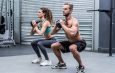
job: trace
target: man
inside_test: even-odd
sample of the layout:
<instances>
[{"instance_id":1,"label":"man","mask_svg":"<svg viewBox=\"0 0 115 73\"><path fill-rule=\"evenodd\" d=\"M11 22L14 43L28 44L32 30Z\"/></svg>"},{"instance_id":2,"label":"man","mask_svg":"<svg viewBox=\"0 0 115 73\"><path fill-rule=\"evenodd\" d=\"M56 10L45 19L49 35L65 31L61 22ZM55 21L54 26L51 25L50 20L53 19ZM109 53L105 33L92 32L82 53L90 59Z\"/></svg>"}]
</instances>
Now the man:
<instances>
[{"instance_id":1,"label":"man","mask_svg":"<svg viewBox=\"0 0 115 73\"><path fill-rule=\"evenodd\" d=\"M63 14L65 17L65 22L64 20L60 20L60 26L59 23L55 26L54 27L53 32L52 30L52 34L54 34L58 32L61 28L63 29L68 40L66 41L57 42L52 44L51 47L53 50L53 51L58 59L59 61L59 63L51 68L66 68L66 65L63 59L62 60L61 51L64 52L70 52L74 55L73 56L78 63L79 64L78 69L81 70L81 69L84 70L84 66L81 60L79 52L83 51L85 49L86 45L86 44L85 40L81 39L79 31L79 24L77 19L71 15L73 10L73 5L68 3L65 3L63 7Z\"/></svg>"}]
</instances>

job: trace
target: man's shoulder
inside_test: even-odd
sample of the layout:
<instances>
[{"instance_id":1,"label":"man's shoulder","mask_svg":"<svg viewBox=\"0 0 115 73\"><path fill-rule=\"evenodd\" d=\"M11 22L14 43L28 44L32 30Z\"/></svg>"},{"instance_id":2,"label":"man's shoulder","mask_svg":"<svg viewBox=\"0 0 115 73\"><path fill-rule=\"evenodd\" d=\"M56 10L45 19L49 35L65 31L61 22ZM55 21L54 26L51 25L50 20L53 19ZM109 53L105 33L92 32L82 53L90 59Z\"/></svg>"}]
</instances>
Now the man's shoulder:
<instances>
[{"instance_id":1,"label":"man's shoulder","mask_svg":"<svg viewBox=\"0 0 115 73\"><path fill-rule=\"evenodd\" d=\"M73 17L73 20L77 21L79 20L75 17Z\"/></svg>"},{"instance_id":2,"label":"man's shoulder","mask_svg":"<svg viewBox=\"0 0 115 73\"><path fill-rule=\"evenodd\" d=\"M73 17L73 22L79 24L78 19L75 17Z\"/></svg>"}]
</instances>

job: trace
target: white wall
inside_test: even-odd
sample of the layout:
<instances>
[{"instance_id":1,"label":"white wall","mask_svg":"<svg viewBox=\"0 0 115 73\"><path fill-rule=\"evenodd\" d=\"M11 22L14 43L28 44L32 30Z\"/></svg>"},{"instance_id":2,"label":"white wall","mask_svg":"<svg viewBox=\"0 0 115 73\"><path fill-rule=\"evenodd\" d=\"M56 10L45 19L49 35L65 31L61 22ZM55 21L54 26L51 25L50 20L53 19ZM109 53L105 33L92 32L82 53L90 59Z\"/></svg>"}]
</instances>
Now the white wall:
<instances>
[{"instance_id":1,"label":"white wall","mask_svg":"<svg viewBox=\"0 0 115 73\"><path fill-rule=\"evenodd\" d=\"M20 6L21 1L20 3L21 0L14 0L14 38L16 43L20 43L20 10L21 10L20 8L21 4Z\"/></svg>"},{"instance_id":2,"label":"white wall","mask_svg":"<svg viewBox=\"0 0 115 73\"><path fill-rule=\"evenodd\" d=\"M94 40L94 47L93 47L95 51L98 50L99 44L99 12L97 11L93 13L95 14L94 17L94 32L93 30L94 34L93 33ZM99 9L99 0L95 0L95 10Z\"/></svg>"}]
</instances>

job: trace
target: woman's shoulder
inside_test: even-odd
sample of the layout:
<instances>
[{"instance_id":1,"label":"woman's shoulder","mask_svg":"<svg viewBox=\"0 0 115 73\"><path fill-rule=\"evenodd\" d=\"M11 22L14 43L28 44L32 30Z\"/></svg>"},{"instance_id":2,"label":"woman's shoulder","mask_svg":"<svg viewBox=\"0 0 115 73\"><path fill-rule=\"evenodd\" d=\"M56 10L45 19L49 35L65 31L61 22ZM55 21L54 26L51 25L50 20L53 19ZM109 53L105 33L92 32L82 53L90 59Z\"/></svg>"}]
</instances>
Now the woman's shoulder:
<instances>
[{"instance_id":1,"label":"woman's shoulder","mask_svg":"<svg viewBox=\"0 0 115 73\"><path fill-rule=\"evenodd\" d=\"M47 20L44 22L44 25L49 26L52 24Z\"/></svg>"},{"instance_id":2,"label":"woman's shoulder","mask_svg":"<svg viewBox=\"0 0 115 73\"><path fill-rule=\"evenodd\" d=\"M50 23L47 19L44 23L50 24Z\"/></svg>"}]
</instances>

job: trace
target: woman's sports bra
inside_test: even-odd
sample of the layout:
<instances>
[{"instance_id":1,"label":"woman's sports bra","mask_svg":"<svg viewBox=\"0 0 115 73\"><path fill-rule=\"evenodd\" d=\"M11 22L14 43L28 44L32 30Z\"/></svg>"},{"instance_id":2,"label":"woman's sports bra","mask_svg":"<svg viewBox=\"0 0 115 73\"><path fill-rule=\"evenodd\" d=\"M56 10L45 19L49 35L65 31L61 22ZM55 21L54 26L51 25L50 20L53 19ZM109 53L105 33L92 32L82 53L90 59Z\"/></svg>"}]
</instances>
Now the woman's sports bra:
<instances>
[{"instance_id":1,"label":"woman's sports bra","mask_svg":"<svg viewBox=\"0 0 115 73\"><path fill-rule=\"evenodd\" d=\"M47 20L46 19L42 19L41 22L38 23L38 27L41 31L42 25L43 24L45 24L43 23ZM45 31L44 34L44 35L48 35L51 31L51 26L48 26Z\"/></svg>"}]
</instances>

